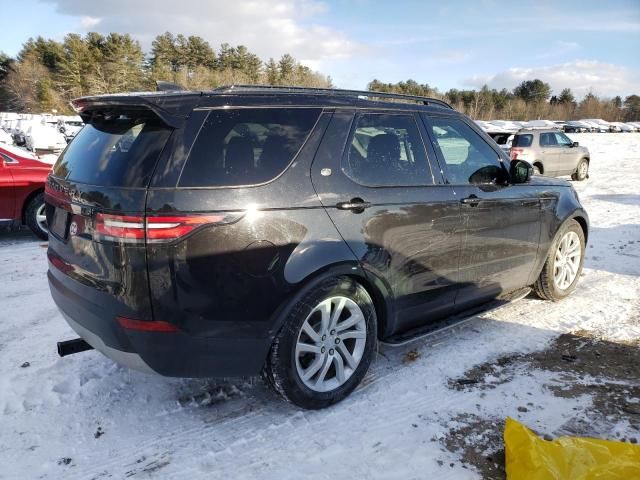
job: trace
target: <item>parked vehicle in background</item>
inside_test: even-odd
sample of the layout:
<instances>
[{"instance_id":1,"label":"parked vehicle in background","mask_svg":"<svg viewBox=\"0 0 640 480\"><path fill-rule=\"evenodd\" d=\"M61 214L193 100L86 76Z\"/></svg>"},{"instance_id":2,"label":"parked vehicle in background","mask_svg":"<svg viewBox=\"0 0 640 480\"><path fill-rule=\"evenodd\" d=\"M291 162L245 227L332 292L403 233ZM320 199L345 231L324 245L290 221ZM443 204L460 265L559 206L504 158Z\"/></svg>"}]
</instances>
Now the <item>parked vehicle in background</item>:
<instances>
[{"instance_id":1,"label":"parked vehicle in background","mask_svg":"<svg viewBox=\"0 0 640 480\"><path fill-rule=\"evenodd\" d=\"M581 121L568 121L564 128L565 133L581 133L590 132L593 127Z\"/></svg>"},{"instance_id":2,"label":"parked vehicle in background","mask_svg":"<svg viewBox=\"0 0 640 480\"><path fill-rule=\"evenodd\" d=\"M561 121L557 120L552 122L557 126L558 130L559 129L563 131L566 131L567 122L565 121Z\"/></svg>"},{"instance_id":3,"label":"parked vehicle in background","mask_svg":"<svg viewBox=\"0 0 640 480\"><path fill-rule=\"evenodd\" d=\"M26 224L39 238L47 240L48 234L44 198L44 190L47 177L51 170L51 165L43 162L20 148L0 143L0 222L6 222Z\"/></svg>"},{"instance_id":4,"label":"parked vehicle in background","mask_svg":"<svg viewBox=\"0 0 640 480\"><path fill-rule=\"evenodd\" d=\"M51 126L45 123L37 123L30 126L25 136L25 145L27 149L39 155L50 153L60 153L66 147L67 142L63 134L59 132L56 126Z\"/></svg>"},{"instance_id":5,"label":"parked vehicle in background","mask_svg":"<svg viewBox=\"0 0 640 480\"><path fill-rule=\"evenodd\" d=\"M0 130L0 143L2 143L12 145L13 143L13 139L10 134L9 134L5 131L1 129Z\"/></svg>"},{"instance_id":6,"label":"parked vehicle in background","mask_svg":"<svg viewBox=\"0 0 640 480\"><path fill-rule=\"evenodd\" d=\"M531 285L541 298L560 301L574 290L583 265L589 219L568 181L532 175L529 163L510 159L469 119L440 100L385 93L296 88L233 86L206 92L108 95L73 101L86 123L58 160L46 186L47 216L51 227L48 278L53 299L69 324L81 337L71 345L97 349L114 360L132 367L178 377L252 376L262 372L278 394L303 408L323 408L339 401L355 389L367 372L379 340L398 343L441 327L443 318L493 300L525 293Z\"/></svg>"},{"instance_id":7,"label":"parked vehicle in background","mask_svg":"<svg viewBox=\"0 0 640 480\"><path fill-rule=\"evenodd\" d=\"M631 133L636 131L636 128L621 122L611 122L612 126L618 129L618 132L627 133Z\"/></svg>"},{"instance_id":8,"label":"parked vehicle in background","mask_svg":"<svg viewBox=\"0 0 640 480\"><path fill-rule=\"evenodd\" d=\"M548 120L531 120L527 122L524 128L547 128L558 129L560 128L557 124L552 121Z\"/></svg>"},{"instance_id":9,"label":"parked vehicle in background","mask_svg":"<svg viewBox=\"0 0 640 480\"><path fill-rule=\"evenodd\" d=\"M581 121L589 124L593 127L595 132L605 133L613 131L610 123L605 121L602 119L582 119Z\"/></svg>"},{"instance_id":10,"label":"parked vehicle in background","mask_svg":"<svg viewBox=\"0 0 640 480\"><path fill-rule=\"evenodd\" d=\"M590 154L586 147L579 146L578 142L574 142L562 132L554 129L523 129L517 133L512 143L511 154L512 160L524 160L532 164L536 174L550 176L570 175L573 180L584 181L588 176Z\"/></svg>"},{"instance_id":11,"label":"parked vehicle in background","mask_svg":"<svg viewBox=\"0 0 640 480\"><path fill-rule=\"evenodd\" d=\"M522 125L512 121L496 120L491 121L487 123L489 123L509 132L514 133L521 129Z\"/></svg>"},{"instance_id":12,"label":"parked vehicle in background","mask_svg":"<svg viewBox=\"0 0 640 480\"><path fill-rule=\"evenodd\" d=\"M515 133L511 131L502 129L498 127L493 128L486 131L486 132L507 155L509 155L510 150Z\"/></svg>"},{"instance_id":13,"label":"parked vehicle in background","mask_svg":"<svg viewBox=\"0 0 640 480\"><path fill-rule=\"evenodd\" d=\"M57 127L59 132L63 134L67 143L71 141L80 130L84 124L79 116L65 116L58 119Z\"/></svg>"}]
</instances>

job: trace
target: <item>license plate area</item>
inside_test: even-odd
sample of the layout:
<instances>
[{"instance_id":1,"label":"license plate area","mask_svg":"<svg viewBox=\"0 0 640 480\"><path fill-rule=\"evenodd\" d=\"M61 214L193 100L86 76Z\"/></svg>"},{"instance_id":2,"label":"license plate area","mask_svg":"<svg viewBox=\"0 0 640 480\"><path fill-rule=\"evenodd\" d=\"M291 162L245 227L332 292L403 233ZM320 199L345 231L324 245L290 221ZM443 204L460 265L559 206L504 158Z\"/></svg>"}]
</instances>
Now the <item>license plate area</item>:
<instances>
[{"instance_id":1,"label":"license plate area","mask_svg":"<svg viewBox=\"0 0 640 480\"><path fill-rule=\"evenodd\" d=\"M70 213L65 210L60 208L55 208L52 222L50 228L50 232L59 239L66 240L68 235L68 229Z\"/></svg>"}]
</instances>

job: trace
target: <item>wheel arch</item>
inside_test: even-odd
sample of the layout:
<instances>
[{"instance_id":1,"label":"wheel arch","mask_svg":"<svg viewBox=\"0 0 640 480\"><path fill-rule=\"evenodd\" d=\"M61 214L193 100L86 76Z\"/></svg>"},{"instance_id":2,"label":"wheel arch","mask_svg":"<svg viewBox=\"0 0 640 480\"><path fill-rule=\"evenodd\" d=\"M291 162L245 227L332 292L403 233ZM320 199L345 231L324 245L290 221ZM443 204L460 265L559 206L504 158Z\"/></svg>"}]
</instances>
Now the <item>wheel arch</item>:
<instances>
[{"instance_id":1,"label":"wheel arch","mask_svg":"<svg viewBox=\"0 0 640 480\"><path fill-rule=\"evenodd\" d=\"M574 220L579 224L583 232L585 240L585 245L588 241L588 233L589 228L588 225L588 221L586 217L579 214L576 215L571 217L566 220L562 223L567 223L565 222L572 219Z\"/></svg>"},{"instance_id":2,"label":"wheel arch","mask_svg":"<svg viewBox=\"0 0 640 480\"><path fill-rule=\"evenodd\" d=\"M541 174L544 174L545 168L544 169L544 164L539 160L534 160L532 164L533 167L537 166Z\"/></svg>"},{"instance_id":3,"label":"wheel arch","mask_svg":"<svg viewBox=\"0 0 640 480\"><path fill-rule=\"evenodd\" d=\"M379 339L385 337L392 327L391 321L393 317L392 304L389 300L391 294L389 289L382 280L370 273L364 271L356 261L350 261L336 263L315 271L302 280L294 291L289 297L276 311L273 315L269 334L272 339L278 334L291 310L303 297L324 281L332 277L346 276L360 284L367 292L371 298L376 312L377 328L377 335Z\"/></svg>"},{"instance_id":4,"label":"wheel arch","mask_svg":"<svg viewBox=\"0 0 640 480\"><path fill-rule=\"evenodd\" d=\"M21 213L20 218L22 225L26 224L26 211L29 205L34 198L39 194L45 191L44 187L40 187L32 191L27 195L22 203L21 208Z\"/></svg>"}]
</instances>

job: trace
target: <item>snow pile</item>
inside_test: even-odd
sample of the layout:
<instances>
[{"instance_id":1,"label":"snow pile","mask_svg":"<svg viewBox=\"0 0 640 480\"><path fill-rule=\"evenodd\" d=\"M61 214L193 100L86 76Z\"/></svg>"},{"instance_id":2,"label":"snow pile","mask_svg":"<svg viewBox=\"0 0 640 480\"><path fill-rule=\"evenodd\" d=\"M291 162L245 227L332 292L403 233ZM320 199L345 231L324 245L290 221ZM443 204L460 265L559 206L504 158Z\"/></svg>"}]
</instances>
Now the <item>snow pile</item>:
<instances>
[{"instance_id":1,"label":"snow pile","mask_svg":"<svg viewBox=\"0 0 640 480\"><path fill-rule=\"evenodd\" d=\"M561 373L519 366L498 366L485 377L483 389L452 387L470 368L515 353L522 355L545 348L562 333L582 330L615 342L640 339L640 159L640 134L575 134L571 138L590 148L592 157L589 181L574 184L591 218L591 231L584 275L576 293L564 301L553 304L530 297L475 318L459 328L398 348L383 347L362 386L343 403L324 411L304 412L280 401L258 380L217 381L169 379L122 369L94 350L62 359L55 352L56 341L75 337L51 301L46 280L45 246L28 235L5 234L0 237L0 311L0 478L261 478L480 478L480 474L448 446L450 442L482 445L488 437L500 437L499 421L510 415L543 432L561 431L573 422L586 422L594 401L588 393L565 397L553 393L566 382ZM620 419L602 426L604 435L629 435L633 430L628 421ZM486 447L481 453L490 456L496 448ZM576 380L587 384L598 380L586 377ZM467 431L477 420L485 423Z\"/></svg>"}]
</instances>

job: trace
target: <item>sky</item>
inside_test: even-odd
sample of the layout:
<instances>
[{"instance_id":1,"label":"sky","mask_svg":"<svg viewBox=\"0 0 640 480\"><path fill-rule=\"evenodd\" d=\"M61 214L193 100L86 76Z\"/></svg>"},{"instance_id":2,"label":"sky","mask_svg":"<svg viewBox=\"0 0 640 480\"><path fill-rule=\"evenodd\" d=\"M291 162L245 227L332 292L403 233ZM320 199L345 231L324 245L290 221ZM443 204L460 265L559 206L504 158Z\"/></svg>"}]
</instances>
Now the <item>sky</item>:
<instances>
[{"instance_id":1,"label":"sky","mask_svg":"<svg viewBox=\"0 0 640 480\"><path fill-rule=\"evenodd\" d=\"M0 51L14 56L29 37L41 36L62 40L67 32L84 33L88 31L130 33L147 52L155 36L166 31L202 36L216 49L220 43L243 44L264 59L290 53L307 65L331 76L336 87L362 89L374 78L384 82L396 82L410 78L445 91L451 88L478 88L485 84L490 87L511 89L524 80L538 78L550 83L554 94L569 86L579 98L590 91L601 96L640 94L640 0L495 1L491 0L462 1L398 0L393 1L353 0L240 0L232 1L202 0L20 0L18 9L14 1L0 0L7 4L3 10L3 26L0 30Z\"/></svg>"}]
</instances>

